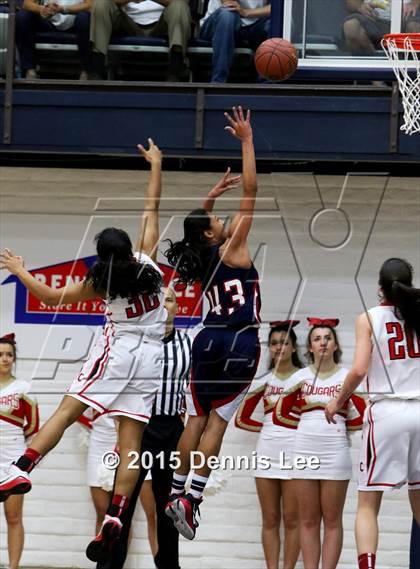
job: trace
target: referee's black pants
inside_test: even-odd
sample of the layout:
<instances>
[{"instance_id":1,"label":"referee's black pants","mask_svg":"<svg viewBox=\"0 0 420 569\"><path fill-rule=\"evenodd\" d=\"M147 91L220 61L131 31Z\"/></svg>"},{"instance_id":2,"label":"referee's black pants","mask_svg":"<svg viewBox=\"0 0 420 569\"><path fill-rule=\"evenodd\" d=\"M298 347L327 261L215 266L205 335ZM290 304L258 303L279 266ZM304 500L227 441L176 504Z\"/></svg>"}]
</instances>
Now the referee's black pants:
<instances>
[{"instance_id":1,"label":"referee's black pants","mask_svg":"<svg viewBox=\"0 0 420 569\"><path fill-rule=\"evenodd\" d=\"M179 533L175 528L171 519L165 515L165 508L172 485L173 470L169 463L171 452L176 450L178 442L184 428L180 415L173 416L155 415L151 419L143 434L141 453L149 453L155 457L160 453L164 453L163 470L161 466L162 459L153 460L152 473L152 485L156 506L158 551L154 560L157 569L180 569L178 548L179 540ZM131 498L127 510L122 514L121 519L123 526L121 536L116 543L110 556L106 561L97 563L97 569L122 569L126 560L129 534L132 520L143 482L149 469L141 468L139 479Z\"/></svg>"},{"instance_id":2,"label":"referee's black pants","mask_svg":"<svg viewBox=\"0 0 420 569\"><path fill-rule=\"evenodd\" d=\"M410 550L410 569L418 569L420 566L420 526L413 517Z\"/></svg>"}]
</instances>

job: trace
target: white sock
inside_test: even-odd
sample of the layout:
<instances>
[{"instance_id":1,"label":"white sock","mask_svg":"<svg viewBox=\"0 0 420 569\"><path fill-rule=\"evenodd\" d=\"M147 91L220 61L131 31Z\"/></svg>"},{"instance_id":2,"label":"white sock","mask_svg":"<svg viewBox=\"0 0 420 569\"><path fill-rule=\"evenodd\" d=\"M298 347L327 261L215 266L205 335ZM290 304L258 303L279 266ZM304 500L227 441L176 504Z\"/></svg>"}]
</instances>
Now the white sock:
<instances>
[{"instance_id":1,"label":"white sock","mask_svg":"<svg viewBox=\"0 0 420 569\"><path fill-rule=\"evenodd\" d=\"M173 478L171 490L171 494L177 494L182 495L185 491L185 484L188 477L188 475L181 475L174 473Z\"/></svg>"},{"instance_id":2,"label":"white sock","mask_svg":"<svg viewBox=\"0 0 420 569\"><path fill-rule=\"evenodd\" d=\"M192 479L191 486L189 492L195 499L198 499L202 497L203 493L209 477L205 477L197 475L194 475Z\"/></svg>"}]
</instances>

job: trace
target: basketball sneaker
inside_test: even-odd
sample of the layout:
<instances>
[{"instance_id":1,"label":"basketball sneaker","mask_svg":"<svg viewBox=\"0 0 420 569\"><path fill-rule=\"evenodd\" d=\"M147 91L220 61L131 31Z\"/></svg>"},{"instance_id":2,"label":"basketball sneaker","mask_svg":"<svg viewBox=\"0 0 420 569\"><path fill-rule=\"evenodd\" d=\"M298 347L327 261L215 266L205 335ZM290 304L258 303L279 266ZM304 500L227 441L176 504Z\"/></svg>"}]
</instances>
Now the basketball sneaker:
<instances>
[{"instance_id":1,"label":"basketball sneaker","mask_svg":"<svg viewBox=\"0 0 420 569\"><path fill-rule=\"evenodd\" d=\"M3 475L0 480L0 502L4 502L10 495L24 494L30 491L32 486L27 472L23 471L15 465L13 463L7 472L2 473Z\"/></svg>"},{"instance_id":2,"label":"basketball sneaker","mask_svg":"<svg viewBox=\"0 0 420 569\"><path fill-rule=\"evenodd\" d=\"M113 517L106 514L100 530L98 534L94 540L90 542L86 549L86 555L88 559L94 562L97 562L106 560L116 541L120 536L122 528L122 521L117 517Z\"/></svg>"},{"instance_id":3,"label":"basketball sneaker","mask_svg":"<svg viewBox=\"0 0 420 569\"><path fill-rule=\"evenodd\" d=\"M175 511L172 507L175 500L179 498L184 497L185 493L179 494L175 494L175 493L169 495L168 501L165 507L165 513L168 517L172 519L175 526L175 522L179 519Z\"/></svg>"},{"instance_id":4,"label":"basketball sneaker","mask_svg":"<svg viewBox=\"0 0 420 569\"><path fill-rule=\"evenodd\" d=\"M179 533L189 540L195 539L196 529L199 525L196 517L200 515L199 506L202 502L202 498L196 499L190 494L186 494L185 496L181 496L173 500L170 506L172 512L172 516L170 515L174 521L174 524Z\"/></svg>"}]
</instances>

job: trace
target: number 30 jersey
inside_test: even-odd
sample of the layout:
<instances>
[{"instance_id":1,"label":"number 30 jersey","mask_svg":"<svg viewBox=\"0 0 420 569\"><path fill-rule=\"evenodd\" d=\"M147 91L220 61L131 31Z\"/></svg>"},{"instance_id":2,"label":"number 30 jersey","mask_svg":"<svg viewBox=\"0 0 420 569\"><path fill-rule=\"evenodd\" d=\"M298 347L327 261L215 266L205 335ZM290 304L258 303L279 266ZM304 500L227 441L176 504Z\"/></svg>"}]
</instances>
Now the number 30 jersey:
<instances>
[{"instance_id":1,"label":"number 30 jersey","mask_svg":"<svg viewBox=\"0 0 420 569\"><path fill-rule=\"evenodd\" d=\"M260 298L259 275L253 263L249 269L230 267L223 263L219 255L219 245L213 248L212 262L209 272L210 277L205 286L205 293L210 305L209 311L204 321L205 326L229 328L244 328L248 326L259 327L261 302Z\"/></svg>"},{"instance_id":2,"label":"number 30 jersey","mask_svg":"<svg viewBox=\"0 0 420 569\"><path fill-rule=\"evenodd\" d=\"M403 321L398 319L395 314L395 306L383 304L375 307L368 311L372 327L372 356L367 378L367 386L369 394L369 398L372 402L384 399L420 399L420 339L414 331L406 328Z\"/></svg>"},{"instance_id":3,"label":"number 30 jersey","mask_svg":"<svg viewBox=\"0 0 420 569\"><path fill-rule=\"evenodd\" d=\"M124 298L118 297L115 299L107 302L106 315L106 324L105 328L109 327L112 335L128 333L132 333L143 334L151 338L159 340L164 336L167 317L167 312L164 306L164 293L163 289L158 294L152 295L139 295L134 298ZM149 264L162 275L164 275L156 263L149 257L143 253L135 253L135 257L139 260L140 263Z\"/></svg>"}]
</instances>

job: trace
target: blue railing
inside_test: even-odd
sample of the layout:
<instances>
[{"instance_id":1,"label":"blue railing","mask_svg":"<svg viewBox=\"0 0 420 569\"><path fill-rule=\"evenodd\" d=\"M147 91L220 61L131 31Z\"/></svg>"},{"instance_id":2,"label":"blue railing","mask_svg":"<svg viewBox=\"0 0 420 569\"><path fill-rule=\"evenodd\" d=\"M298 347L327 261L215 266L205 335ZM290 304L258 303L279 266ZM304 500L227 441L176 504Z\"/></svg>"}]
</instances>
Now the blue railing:
<instances>
[{"instance_id":1,"label":"blue railing","mask_svg":"<svg viewBox=\"0 0 420 569\"><path fill-rule=\"evenodd\" d=\"M282 84L213 85L205 83L174 84L135 82L110 82L40 81L28 82L14 78L12 38L9 33L9 64L7 80L2 82L0 96L0 153L23 152L130 155L141 131L154 136L160 141L167 156L198 159L213 159L237 156L237 148L223 133L223 111L239 103L254 110L257 152L260 160L326 160L389 161L414 162L420 160L420 138L400 135L401 109L398 105L397 85L380 87L346 85ZM272 1L272 35L278 35L283 26L284 0Z\"/></svg>"}]
</instances>

